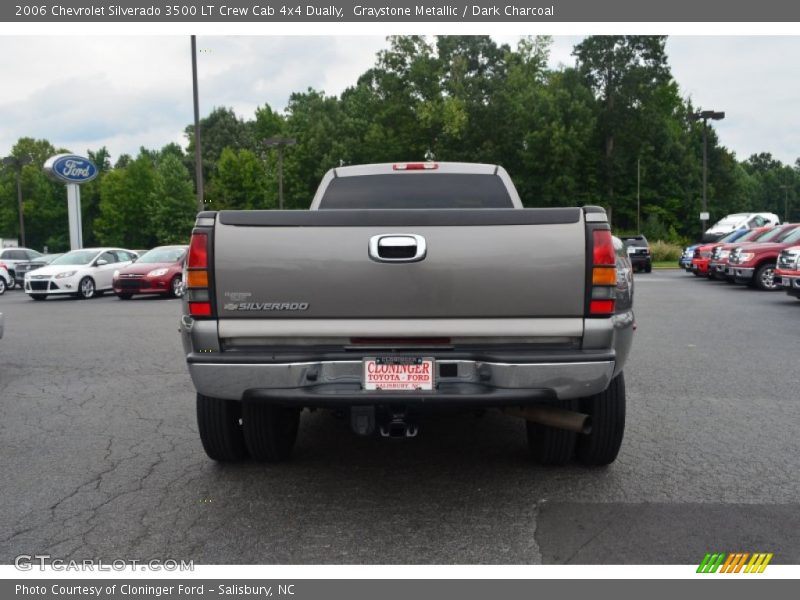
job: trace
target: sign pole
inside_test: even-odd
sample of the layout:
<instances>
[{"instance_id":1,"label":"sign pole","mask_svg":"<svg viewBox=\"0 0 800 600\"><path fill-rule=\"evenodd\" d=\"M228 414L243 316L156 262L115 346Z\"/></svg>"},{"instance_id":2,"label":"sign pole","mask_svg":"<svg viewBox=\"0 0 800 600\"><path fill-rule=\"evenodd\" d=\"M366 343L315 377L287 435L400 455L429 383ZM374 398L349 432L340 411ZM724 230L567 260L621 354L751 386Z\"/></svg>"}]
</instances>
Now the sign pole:
<instances>
[{"instance_id":1,"label":"sign pole","mask_svg":"<svg viewBox=\"0 0 800 600\"><path fill-rule=\"evenodd\" d=\"M71 183L66 185L67 192L68 214L69 223L70 245L71 250L81 249L83 247L82 234L81 204L80 197L80 189L79 184Z\"/></svg>"},{"instance_id":2,"label":"sign pole","mask_svg":"<svg viewBox=\"0 0 800 600\"><path fill-rule=\"evenodd\" d=\"M96 178L99 171L92 161L86 158L70 154L60 154L49 158L43 165L44 171L52 178L64 184L67 190L67 202L70 243L71 251L83 248L81 207L80 194L80 184L86 183Z\"/></svg>"}]
</instances>

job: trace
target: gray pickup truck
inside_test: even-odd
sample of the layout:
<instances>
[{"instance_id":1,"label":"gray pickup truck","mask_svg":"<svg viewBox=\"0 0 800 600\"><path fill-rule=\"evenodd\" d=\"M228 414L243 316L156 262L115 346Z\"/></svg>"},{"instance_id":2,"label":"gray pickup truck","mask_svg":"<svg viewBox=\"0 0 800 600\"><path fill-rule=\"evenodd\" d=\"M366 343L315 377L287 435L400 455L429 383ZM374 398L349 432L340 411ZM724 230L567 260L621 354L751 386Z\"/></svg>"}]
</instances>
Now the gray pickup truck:
<instances>
[{"instance_id":1,"label":"gray pickup truck","mask_svg":"<svg viewBox=\"0 0 800 600\"><path fill-rule=\"evenodd\" d=\"M308 211L201 211L194 227L184 273L186 287L180 328L189 371L196 390L199 432L206 453L214 460L229 461L246 458L272 462L290 458L302 409L330 409L348 417L356 434L413 438L426 412L499 410L525 418L531 453L541 464L562 464L574 458L582 464L603 465L615 460L622 440L625 420L625 385L622 371L631 345L634 326L631 269L622 244L612 237L604 210L597 207L528 209L523 206L506 170L496 165L427 162L351 166L332 169L324 177Z\"/></svg>"}]
</instances>

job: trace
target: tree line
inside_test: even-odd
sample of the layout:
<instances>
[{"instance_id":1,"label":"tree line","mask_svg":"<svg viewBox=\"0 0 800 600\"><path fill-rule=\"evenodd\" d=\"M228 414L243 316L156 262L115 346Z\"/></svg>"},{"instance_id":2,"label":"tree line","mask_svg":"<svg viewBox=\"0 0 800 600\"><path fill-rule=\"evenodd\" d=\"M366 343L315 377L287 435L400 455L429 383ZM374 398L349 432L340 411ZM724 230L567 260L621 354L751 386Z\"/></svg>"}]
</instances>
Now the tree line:
<instances>
[{"instance_id":1,"label":"tree line","mask_svg":"<svg viewBox=\"0 0 800 600\"><path fill-rule=\"evenodd\" d=\"M283 169L285 207L306 209L324 172L339 165L420 160L432 156L437 160L497 163L508 169L526 206L601 205L609 211L615 231L634 232L637 228L637 188L640 201L641 229L650 238L679 242L699 236L702 189L702 124L691 118L700 108L682 95L670 69L663 36L589 36L574 47L575 67L548 68L550 37L522 38L514 49L487 36L392 36L371 67L337 97L312 88L292 94L283 112L263 104L247 119L222 106L201 120L202 160L206 206L210 209L274 209L278 203L277 153L263 142L274 136L295 137L297 144L285 149ZM187 149L171 143L158 150L141 148L137 156L121 155L112 165L106 148L87 152L99 169L98 178L82 187L84 243L143 248L186 241L196 212L194 146L194 127L186 126ZM784 217L784 198L789 198L789 220L800 220L796 199L800 190L800 159L787 166L766 151L739 161L708 126L708 205L712 221L735 211L770 211ZM27 245L57 251L69 248L64 185L48 180L40 167L48 157L62 150L47 141L23 138L14 145L13 156L34 158L21 172ZM8 168L0 172L0 237L19 237L15 173Z\"/></svg>"}]
</instances>

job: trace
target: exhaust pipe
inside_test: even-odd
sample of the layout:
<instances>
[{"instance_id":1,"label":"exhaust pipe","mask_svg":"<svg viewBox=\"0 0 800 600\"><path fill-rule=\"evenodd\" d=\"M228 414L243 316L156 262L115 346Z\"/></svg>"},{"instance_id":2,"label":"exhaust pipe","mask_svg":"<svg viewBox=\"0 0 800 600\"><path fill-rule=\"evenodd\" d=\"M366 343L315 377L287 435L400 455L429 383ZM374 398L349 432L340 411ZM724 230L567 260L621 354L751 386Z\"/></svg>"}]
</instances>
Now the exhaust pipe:
<instances>
[{"instance_id":1,"label":"exhaust pipe","mask_svg":"<svg viewBox=\"0 0 800 600\"><path fill-rule=\"evenodd\" d=\"M523 407L512 407L501 409L507 414L523 418L529 421L554 428L563 429L583 434L590 434L592 429L591 417L586 414L568 410L554 406L542 405L535 405Z\"/></svg>"}]
</instances>

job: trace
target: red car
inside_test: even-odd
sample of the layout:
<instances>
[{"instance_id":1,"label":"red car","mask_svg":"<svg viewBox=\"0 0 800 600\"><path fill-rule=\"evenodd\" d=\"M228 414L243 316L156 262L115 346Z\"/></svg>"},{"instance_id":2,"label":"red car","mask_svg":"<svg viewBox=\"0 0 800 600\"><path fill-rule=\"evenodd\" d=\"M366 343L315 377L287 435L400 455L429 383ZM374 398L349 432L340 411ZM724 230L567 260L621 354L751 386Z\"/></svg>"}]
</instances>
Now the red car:
<instances>
[{"instance_id":1,"label":"red car","mask_svg":"<svg viewBox=\"0 0 800 600\"><path fill-rule=\"evenodd\" d=\"M738 243L751 240L769 227L762 227L751 230L745 230L741 229L732 232L715 242L700 245L695 247L690 268L692 273L696 276L711 276L710 266L712 254L716 247L734 242Z\"/></svg>"},{"instance_id":2,"label":"red car","mask_svg":"<svg viewBox=\"0 0 800 600\"><path fill-rule=\"evenodd\" d=\"M732 274L726 274L730 252L741 243L766 241L778 235L781 226L774 226L770 225L751 230L750 232L735 242L730 242L715 246L711 253L708 270L708 277L711 279L723 279L731 283L735 282Z\"/></svg>"},{"instance_id":3,"label":"red car","mask_svg":"<svg viewBox=\"0 0 800 600\"><path fill-rule=\"evenodd\" d=\"M771 237L766 241L762 241L737 245L730 255L728 268L737 283L743 283L762 290L775 290L779 287L775 284L774 273L778 257L782 250L795 245L800 241L800 224L787 224L778 228L781 232L778 236Z\"/></svg>"},{"instance_id":4,"label":"red car","mask_svg":"<svg viewBox=\"0 0 800 600\"><path fill-rule=\"evenodd\" d=\"M148 251L142 255L133 263L113 273L112 285L115 293L121 300L126 300L137 294L158 294L170 297L178 297L183 296L182 267L188 246L161 246Z\"/></svg>"}]
</instances>

